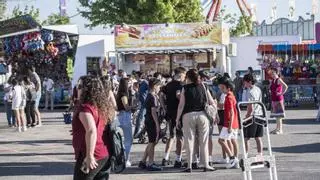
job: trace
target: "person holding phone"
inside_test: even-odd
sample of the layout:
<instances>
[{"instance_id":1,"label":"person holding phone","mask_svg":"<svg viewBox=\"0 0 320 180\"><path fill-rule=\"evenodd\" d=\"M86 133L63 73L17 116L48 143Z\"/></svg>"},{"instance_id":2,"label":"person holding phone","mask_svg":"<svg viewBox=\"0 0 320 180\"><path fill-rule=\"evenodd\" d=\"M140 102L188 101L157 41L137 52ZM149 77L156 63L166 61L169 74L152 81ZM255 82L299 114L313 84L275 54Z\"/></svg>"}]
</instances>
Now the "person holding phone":
<instances>
[{"instance_id":1,"label":"person holding phone","mask_svg":"<svg viewBox=\"0 0 320 180\"><path fill-rule=\"evenodd\" d=\"M105 126L114 116L114 109L109 101L104 89L105 89L99 78L95 76L83 76L77 84L78 95L80 99L79 105L75 111L72 123L72 133L73 137L72 142L75 154L76 164L74 170L74 180L92 180L99 176L99 173L107 163L109 154L108 151L108 147L104 144L103 137Z\"/></svg>"}]
</instances>

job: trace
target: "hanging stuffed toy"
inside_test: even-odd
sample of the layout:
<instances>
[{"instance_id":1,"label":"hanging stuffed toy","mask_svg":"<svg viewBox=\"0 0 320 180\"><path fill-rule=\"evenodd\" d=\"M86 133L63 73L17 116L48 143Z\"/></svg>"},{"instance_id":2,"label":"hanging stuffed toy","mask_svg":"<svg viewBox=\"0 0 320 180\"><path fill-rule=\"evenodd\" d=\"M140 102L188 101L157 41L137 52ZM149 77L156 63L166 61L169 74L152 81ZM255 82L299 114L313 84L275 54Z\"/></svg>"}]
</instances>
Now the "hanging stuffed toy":
<instances>
[{"instance_id":1,"label":"hanging stuffed toy","mask_svg":"<svg viewBox=\"0 0 320 180\"><path fill-rule=\"evenodd\" d=\"M52 31L44 30L41 32L41 36L43 40L43 41L47 43L48 42L50 42L54 40L53 32Z\"/></svg>"},{"instance_id":2,"label":"hanging stuffed toy","mask_svg":"<svg viewBox=\"0 0 320 180\"><path fill-rule=\"evenodd\" d=\"M7 55L11 55L12 53L11 42L10 38L5 38L4 43L4 48L5 52Z\"/></svg>"},{"instance_id":3,"label":"hanging stuffed toy","mask_svg":"<svg viewBox=\"0 0 320 180\"><path fill-rule=\"evenodd\" d=\"M302 74L302 71L300 66L299 63L296 63L294 69L293 68L293 72L295 79L296 79L300 78Z\"/></svg>"},{"instance_id":4,"label":"hanging stuffed toy","mask_svg":"<svg viewBox=\"0 0 320 180\"><path fill-rule=\"evenodd\" d=\"M59 49L58 48L54 46L53 42L51 42L47 45L46 49L49 54L53 57L56 57L58 55L59 51Z\"/></svg>"},{"instance_id":5,"label":"hanging stuffed toy","mask_svg":"<svg viewBox=\"0 0 320 180\"><path fill-rule=\"evenodd\" d=\"M306 63L303 63L301 70L302 70L302 76L303 78L307 78L310 76L308 75L309 69Z\"/></svg>"}]
</instances>

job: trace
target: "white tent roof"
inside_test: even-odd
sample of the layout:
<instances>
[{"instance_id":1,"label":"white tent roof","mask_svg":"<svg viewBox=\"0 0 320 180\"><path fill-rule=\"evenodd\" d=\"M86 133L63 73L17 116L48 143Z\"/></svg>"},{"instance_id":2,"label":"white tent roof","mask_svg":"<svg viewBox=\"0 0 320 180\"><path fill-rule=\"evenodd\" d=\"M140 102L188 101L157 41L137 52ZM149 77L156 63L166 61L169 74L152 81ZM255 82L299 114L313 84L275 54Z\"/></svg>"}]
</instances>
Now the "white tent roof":
<instances>
[{"instance_id":1,"label":"white tent roof","mask_svg":"<svg viewBox=\"0 0 320 180\"><path fill-rule=\"evenodd\" d=\"M42 26L42 29L44 29L63 32L70 34L78 35L79 34L78 27L77 25L54 25L52 26Z\"/></svg>"}]
</instances>

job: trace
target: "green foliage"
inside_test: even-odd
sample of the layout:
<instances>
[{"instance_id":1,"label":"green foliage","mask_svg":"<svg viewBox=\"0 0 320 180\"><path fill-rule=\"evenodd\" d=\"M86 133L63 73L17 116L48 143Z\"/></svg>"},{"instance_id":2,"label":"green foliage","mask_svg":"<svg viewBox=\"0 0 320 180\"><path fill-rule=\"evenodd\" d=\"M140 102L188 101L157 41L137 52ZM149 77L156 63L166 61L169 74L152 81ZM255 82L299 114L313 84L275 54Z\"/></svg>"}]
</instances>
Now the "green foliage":
<instances>
[{"instance_id":1,"label":"green foliage","mask_svg":"<svg viewBox=\"0 0 320 180\"><path fill-rule=\"evenodd\" d=\"M66 69L69 80L72 78L74 70L73 65L73 59L70 57L68 57L67 62L67 68Z\"/></svg>"},{"instance_id":2,"label":"green foliage","mask_svg":"<svg viewBox=\"0 0 320 180\"><path fill-rule=\"evenodd\" d=\"M250 16L240 16L236 25L236 26L231 29L230 34L232 36L236 36L236 37L244 34L248 34L252 35L253 34L252 29L253 31L252 26L252 21Z\"/></svg>"},{"instance_id":3,"label":"green foliage","mask_svg":"<svg viewBox=\"0 0 320 180\"><path fill-rule=\"evenodd\" d=\"M35 20L39 23L40 23L40 18L39 20L40 15L40 11L39 9L34 7L35 6L30 6L30 8L27 4L23 10L20 9L20 6L15 6L12 12L11 18L14 18L20 16L27 15L27 14L29 15Z\"/></svg>"},{"instance_id":4,"label":"green foliage","mask_svg":"<svg viewBox=\"0 0 320 180\"><path fill-rule=\"evenodd\" d=\"M0 20L5 19L6 5L6 0L0 0Z\"/></svg>"},{"instance_id":5,"label":"green foliage","mask_svg":"<svg viewBox=\"0 0 320 180\"><path fill-rule=\"evenodd\" d=\"M226 10L225 9L221 9L220 14L219 12L218 20L220 20L224 22L230 26L230 36L234 36L237 37L241 35L248 34L252 35L253 34L252 29L252 24L253 24L252 20L250 16L246 16L240 15L242 16L238 17L237 14L231 14L229 13L225 14Z\"/></svg>"},{"instance_id":6,"label":"green foliage","mask_svg":"<svg viewBox=\"0 0 320 180\"><path fill-rule=\"evenodd\" d=\"M79 11L83 17L87 18L91 22L88 26L92 27L100 25L104 25L104 26L124 23L131 24L137 24L160 23L168 23L197 22L203 20L201 5L199 0L158 0L154 1L146 0L97 0L91 3L88 3L88 0L79 0L82 7Z\"/></svg>"},{"instance_id":7,"label":"green foliage","mask_svg":"<svg viewBox=\"0 0 320 180\"><path fill-rule=\"evenodd\" d=\"M56 13L52 13L52 14L48 16L47 20L43 21L42 24L43 25L62 25L69 24L70 22L70 18L66 16L61 16L60 14Z\"/></svg>"}]
</instances>

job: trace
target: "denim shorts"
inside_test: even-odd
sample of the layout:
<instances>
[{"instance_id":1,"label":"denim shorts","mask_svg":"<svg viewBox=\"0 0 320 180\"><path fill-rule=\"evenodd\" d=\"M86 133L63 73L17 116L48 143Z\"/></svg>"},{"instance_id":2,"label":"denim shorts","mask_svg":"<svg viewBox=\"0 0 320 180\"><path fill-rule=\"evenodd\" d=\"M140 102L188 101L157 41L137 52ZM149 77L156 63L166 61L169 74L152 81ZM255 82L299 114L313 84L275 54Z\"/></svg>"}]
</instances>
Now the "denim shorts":
<instances>
[{"instance_id":1,"label":"denim shorts","mask_svg":"<svg viewBox=\"0 0 320 180\"><path fill-rule=\"evenodd\" d=\"M38 109L41 97L41 91L38 91L36 94L35 104L34 108L35 106L35 109Z\"/></svg>"}]
</instances>

